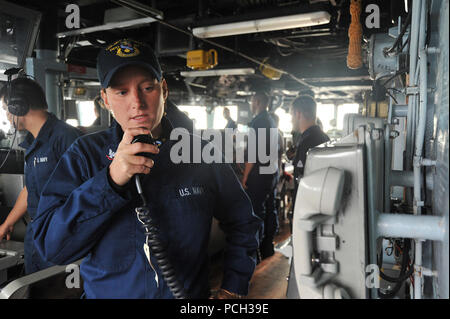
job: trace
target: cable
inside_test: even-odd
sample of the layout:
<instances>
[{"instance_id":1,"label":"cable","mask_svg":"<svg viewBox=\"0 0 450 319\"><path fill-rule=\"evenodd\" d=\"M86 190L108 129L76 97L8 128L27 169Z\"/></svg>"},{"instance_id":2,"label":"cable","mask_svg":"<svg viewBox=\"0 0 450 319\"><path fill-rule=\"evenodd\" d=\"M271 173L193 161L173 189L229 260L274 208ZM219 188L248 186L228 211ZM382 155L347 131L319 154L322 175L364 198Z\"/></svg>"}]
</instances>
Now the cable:
<instances>
[{"instance_id":1,"label":"cable","mask_svg":"<svg viewBox=\"0 0 450 319\"><path fill-rule=\"evenodd\" d=\"M157 16L150 10L144 8L141 4L137 4L133 1L129 0L126 1L122 0L111 0L112 2L132 10L140 14L153 18L160 23L166 26L174 29L180 32L185 34L196 38L206 43L210 44L237 55L254 63L260 65L258 66L264 65L264 62L249 56L238 51L227 47L216 42L203 38L197 37L190 31L185 30L169 23L165 21ZM292 74L284 70L276 68L271 66L272 69L286 75L290 77L301 84L310 88L316 87L298 78Z\"/></svg>"},{"instance_id":2,"label":"cable","mask_svg":"<svg viewBox=\"0 0 450 319\"><path fill-rule=\"evenodd\" d=\"M408 69L401 69L399 70L387 80L382 84L384 86L392 80L399 75L403 74L408 72ZM378 80L382 78L386 76L384 76L382 77L381 76ZM387 76L389 75L385 75Z\"/></svg>"},{"instance_id":3,"label":"cable","mask_svg":"<svg viewBox=\"0 0 450 319\"><path fill-rule=\"evenodd\" d=\"M386 91L389 96L394 100L395 104L398 104L398 102L394 96L388 91L390 90L388 90Z\"/></svg>"},{"instance_id":4,"label":"cable","mask_svg":"<svg viewBox=\"0 0 450 319\"><path fill-rule=\"evenodd\" d=\"M410 40L410 36L408 36L407 40L403 43L399 50L399 52L403 52L403 50L407 44L408 44Z\"/></svg>"},{"instance_id":5,"label":"cable","mask_svg":"<svg viewBox=\"0 0 450 319\"><path fill-rule=\"evenodd\" d=\"M394 249L393 244L391 240L389 240L391 246L386 247L385 250L387 256L391 256L393 252ZM389 249L389 254L388 252Z\"/></svg>"},{"instance_id":6,"label":"cable","mask_svg":"<svg viewBox=\"0 0 450 319\"><path fill-rule=\"evenodd\" d=\"M144 229L144 233L146 237L146 243L155 257L165 282L176 299L186 299L186 295L183 287L177 279L174 269L168 258L166 247L159 238L159 228L151 217L150 211L147 205L145 197L142 192L142 188L140 184L140 179L138 175L135 175L135 180L139 194L143 203L141 207L136 207L135 211L138 219L142 224ZM148 256L148 257L151 265L150 256Z\"/></svg>"},{"instance_id":7,"label":"cable","mask_svg":"<svg viewBox=\"0 0 450 319\"><path fill-rule=\"evenodd\" d=\"M391 277L385 274L381 271L380 272L380 277L387 281L391 282L396 283L402 282L409 278L414 272L414 266L412 265L404 275L397 277L398 278Z\"/></svg>"},{"instance_id":8,"label":"cable","mask_svg":"<svg viewBox=\"0 0 450 319\"><path fill-rule=\"evenodd\" d=\"M405 238L404 242L404 246L402 254L402 263L399 277L395 278L389 276L385 274L381 271L382 261L383 257L381 252L379 259L379 269L380 269L379 273L382 278L387 281L396 283L393 289L385 293L379 291L379 294L382 299L393 298L398 292L403 284L403 282L411 276L414 271L414 261L407 272L406 269L409 265L409 260L410 240Z\"/></svg>"},{"instance_id":9,"label":"cable","mask_svg":"<svg viewBox=\"0 0 450 319\"><path fill-rule=\"evenodd\" d=\"M387 55L394 52L394 48L395 50L398 46L398 45L402 43L402 39L407 29L407 28L411 22L412 10L409 10L408 15L406 19L406 21L400 33L396 39L396 40L392 46L392 47L386 50L384 50L384 53Z\"/></svg>"},{"instance_id":10,"label":"cable","mask_svg":"<svg viewBox=\"0 0 450 319\"><path fill-rule=\"evenodd\" d=\"M155 272L155 279L157 283L159 282L157 273L151 262L150 252L156 257L157 264L160 269L165 282L176 299L186 299L187 297L182 284L177 279L175 271L167 255L167 249L159 237L159 228L154 220L151 216L150 210L148 206L146 198L144 195L140 179L140 175L136 174L134 178L137 192L141 198L142 204L141 206L134 208L139 222L143 225L146 241L145 239L144 251L148 259L148 261ZM156 145L156 144L151 135L139 135L134 137L132 144L138 142ZM138 153L138 155L150 157L149 153Z\"/></svg>"}]
</instances>

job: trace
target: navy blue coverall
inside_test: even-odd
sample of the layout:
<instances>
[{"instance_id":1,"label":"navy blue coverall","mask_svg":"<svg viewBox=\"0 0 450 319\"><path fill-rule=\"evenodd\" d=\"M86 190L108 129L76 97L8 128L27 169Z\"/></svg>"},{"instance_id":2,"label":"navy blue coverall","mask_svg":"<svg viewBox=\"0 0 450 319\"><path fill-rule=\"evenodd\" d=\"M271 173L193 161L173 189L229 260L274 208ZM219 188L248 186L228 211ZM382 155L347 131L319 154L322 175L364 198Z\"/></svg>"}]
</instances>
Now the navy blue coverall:
<instances>
[{"instance_id":1,"label":"navy blue coverall","mask_svg":"<svg viewBox=\"0 0 450 319\"><path fill-rule=\"evenodd\" d=\"M115 122L110 129L85 136L77 140L64 155L43 192L38 211L38 217L33 225L37 246L46 259L57 264L67 264L84 257L80 271L83 279L86 298L173 298L154 257L150 255L152 265L148 262L143 249L145 238L142 226L136 217L135 208L141 204L133 183L126 192L117 192L109 180L108 169L123 135L120 125ZM177 142L168 139L160 147L160 152L154 159L155 164L150 173L141 180L151 216L156 220L160 230L160 239L165 245L169 259L174 268L178 281L182 283L189 298L205 298L209 297L208 264L209 260L207 251L213 215L217 218L226 235L226 242L222 288L240 294L247 294L250 279L254 270L258 241L259 219L254 215L248 198L228 164L181 163L175 165L170 158L171 147ZM162 124L165 135L173 129L169 121L163 116Z\"/></svg>"},{"instance_id":2,"label":"navy blue coverall","mask_svg":"<svg viewBox=\"0 0 450 319\"><path fill-rule=\"evenodd\" d=\"M27 201L27 210L33 225L35 218L41 192L49 177L56 166L59 160L68 147L81 135L81 131L67 124L60 120L53 114L49 113L48 118L40 130L36 139L30 132L26 135L25 140L19 145L26 149L25 156L25 166L24 168L25 182L28 194ZM29 224L26 231L24 246L25 252L25 271L27 274L52 266L52 264L44 261L37 251L33 242L32 228Z\"/></svg>"},{"instance_id":3,"label":"navy blue coverall","mask_svg":"<svg viewBox=\"0 0 450 319\"><path fill-rule=\"evenodd\" d=\"M273 249L272 241L277 229L277 221L276 210L273 210L274 205L269 205L272 209L268 210L265 204L270 194L274 189L276 185L278 176L278 170L272 174L261 174L260 169L261 163L257 160L248 176L247 183L247 193L251 200L255 214L263 220L263 227L264 231L261 235L261 247L260 247L262 258L265 258ZM258 144L258 136L259 132L258 128L264 128L266 133L266 152L270 151L270 129L277 129L276 123L267 111L263 110L249 123L249 127L254 129L256 134L256 147L257 155L259 152L257 148L262 146ZM265 253L267 249L269 252ZM250 148L251 144L247 147Z\"/></svg>"}]
</instances>

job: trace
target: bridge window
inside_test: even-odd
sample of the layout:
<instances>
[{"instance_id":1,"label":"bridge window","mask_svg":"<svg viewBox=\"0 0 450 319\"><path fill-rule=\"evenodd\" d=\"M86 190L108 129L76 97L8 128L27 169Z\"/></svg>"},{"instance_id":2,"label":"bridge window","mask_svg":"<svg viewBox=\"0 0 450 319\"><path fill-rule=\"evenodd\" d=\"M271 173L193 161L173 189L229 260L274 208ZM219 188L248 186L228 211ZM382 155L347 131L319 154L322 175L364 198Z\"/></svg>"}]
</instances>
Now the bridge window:
<instances>
[{"instance_id":1,"label":"bridge window","mask_svg":"<svg viewBox=\"0 0 450 319\"><path fill-rule=\"evenodd\" d=\"M228 105L226 106L219 106L214 108L214 110L213 129L224 129L227 123L227 122L223 116L223 111L225 107L229 109L231 118L236 122L237 122L238 113L238 109L237 105Z\"/></svg>"},{"instance_id":2,"label":"bridge window","mask_svg":"<svg viewBox=\"0 0 450 319\"><path fill-rule=\"evenodd\" d=\"M66 122L68 124L75 127L79 126L79 123L77 119L67 119Z\"/></svg>"},{"instance_id":3,"label":"bridge window","mask_svg":"<svg viewBox=\"0 0 450 319\"><path fill-rule=\"evenodd\" d=\"M97 117L95 113L95 109L94 102L92 101L78 101L77 104L77 108L79 120L79 125L82 126L89 126L93 124Z\"/></svg>"},{"instance_id":4,"label":"bridge window","mask_svg":"<svg viewBox=\"0 0 450 319\"><path fill-rule=\"evenodd\" d=\"M277 108L274 113L279 117L279 126L278 126L281 131L286 134L290 134L292 131L292 117L290 113L281 108Z\"/></svg>"},{"instance_id":5,"label":"bridge window","mask_svg":"<svg viewBox=\"0 0 450 319\"><path fill-rule=\"evenodd\" d=\"M344 122L344 118L345 114L350 113L358 113L359 108L359 104L341 104L343 105L339 105L337 109L337 128L340 130L344 129L343 128Z\"/></svg>"},{"instance_id":6,"label":"bridge window","mask_svg":"<svg viewBox=\"0 0 450 319\"><path fill-rule=\"evenodd\" d=\"M327 132L334 128L334 124L335 114L335 105L333 104L324 104L318 103L317 105L316 116L320 121L322 125L323 132Z\"/></svg>"},{"instance_id":7,"label":"bridge window","mask_svg":"<svg viewBox=\"0 0 450 319\"><path fill-rule=\"evenodd\" d=\"M188 117L190 118L194 121L195 129L207 129L207 115L206 108L205 106L191 105L178 105L178 108L183 112L187 113Z\"/></svg>"},{"instance_id":8,"label":"bridge window","mask_svg":"<svg viewBox=\"0 0 450 319\"><path fill-rule=\"evenodd\" d=\"M10 123L7 118L6 111L5 111L2 106L0 109L0 130L1 130L5 133L6 133L10 130L11 126Z\"/></svg>"}]
</instances>

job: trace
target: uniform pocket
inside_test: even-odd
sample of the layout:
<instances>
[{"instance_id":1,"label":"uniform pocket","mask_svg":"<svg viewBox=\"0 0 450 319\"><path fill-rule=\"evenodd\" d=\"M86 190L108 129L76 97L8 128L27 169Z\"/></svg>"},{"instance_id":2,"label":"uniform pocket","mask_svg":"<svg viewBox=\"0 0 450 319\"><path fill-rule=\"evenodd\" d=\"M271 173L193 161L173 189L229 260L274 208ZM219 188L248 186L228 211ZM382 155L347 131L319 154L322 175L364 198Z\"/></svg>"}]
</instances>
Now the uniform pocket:
<instances>
[{"instance_id":1,"label":"uniform pocket","mask_svg":"<svg viewBox=\"0 0 450 319\"><path fill-rule=\"evenodd\" d=\"M161 233L169 235L166 238L172 247L184 248L188 251L191 251L193 246L197 246L202 244L209 234L213 214L211 196L205 187L199 186L186 186L174 187L166 186L162 190L164 200L160 202L158 216L159 222L161 226Z\"/></svg>"},{"instance_id":2,"label":"uniform pocket","mask_svg":"<svg viewBox=\"0 0 450 319\"><path fill-rule=\"evenodd\" d=\"M135 214L128 208L116 213L109 225L107 230L103 236L93 248L91 256L91 262L100 268L109 272L120 272L130 267L136 256L136 250L135 243L136 231Z\"/></svg>"}]
</instances>

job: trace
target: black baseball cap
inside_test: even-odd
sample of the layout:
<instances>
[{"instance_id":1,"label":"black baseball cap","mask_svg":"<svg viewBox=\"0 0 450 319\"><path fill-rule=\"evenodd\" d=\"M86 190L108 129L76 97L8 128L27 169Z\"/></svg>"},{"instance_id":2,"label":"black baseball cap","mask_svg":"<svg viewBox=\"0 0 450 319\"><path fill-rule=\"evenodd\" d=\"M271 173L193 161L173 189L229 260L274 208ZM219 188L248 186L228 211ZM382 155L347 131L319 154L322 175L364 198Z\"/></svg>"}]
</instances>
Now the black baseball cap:
<instances>
[{"instance_id":1,"label":"black baseball cap","mask_svg":"<svg viewBox=\"0 0 450 319\"><path fill-rule=\"evenodd\" d=\"M158 81L161 81L162 75L162 71L160 65L152 48L147 44L131 39L121 39L102 49L100 51L97 58L97 72L102 88L106 88L108 87L113 76L120 68L130 65L139 65L148 69L155 77Z\"/></svg>"}]
</instances>

